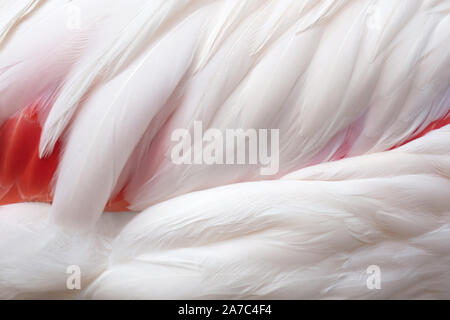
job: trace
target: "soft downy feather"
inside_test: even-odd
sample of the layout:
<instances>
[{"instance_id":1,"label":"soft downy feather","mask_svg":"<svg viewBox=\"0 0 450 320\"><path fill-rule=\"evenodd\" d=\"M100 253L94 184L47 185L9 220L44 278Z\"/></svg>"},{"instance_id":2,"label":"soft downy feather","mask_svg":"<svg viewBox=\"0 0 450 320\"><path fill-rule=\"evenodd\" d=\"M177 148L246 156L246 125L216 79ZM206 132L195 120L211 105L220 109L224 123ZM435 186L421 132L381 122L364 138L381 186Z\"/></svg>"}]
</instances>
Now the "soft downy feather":
<instances>
[{"instance_id":1,"label":"soft downy feather","mask_svg":"<svg viewBox=\"0 0 450 320\"><path fill-rule=\"evenodd\" d=\"M358 157L358 167L345 165L345 160L331 163L321 170L325 176L328 172L352 170L354 175L337 181L310 181L298 180L243 183L191 193L153 206L141 213L127 225L113 242L109 268L86 291L86 298L148 298L152 299L229 298L448 298L450 278L446 267L450 261L449 249L444 244L449 240L450 204L448 200L450 185L449 177L450 169L448 141L450 125L411 146L381 154ZM366 285L367 267L377 265L381 270L381 290L369 290ZM406 169L403 165L404 156L416 160ZM387 161L374 161L375 156L387 157ZM365 169L370 166L375 175L365 174Z\"/></svg>"},{"instance_id":2,"label":"soft downy feather","mask_svg":"<svg viewBox=\"0 0 450 320\"><path fill-rule=\"evenodd\" d=\"M104 215L92 233L82 235L69 233L48 223L50 205L37 203L23 203L0 207L0 250L2 254L0 258L0 299L49 298L57 299L72 298L79 292L67 290L66 282L68 275L67 271L70 266L78 266L82 272L82 286L86 285L92 281L107 268L107 261L113 239L128 221L135 216L131 213L120 215Z\"/></svg>"},{"instance_id":3,"label":"soft downy feather","mask_svg":"<svg viewBox=\"0 0 450 320\"><path fill-rule=\"evenodd\" d=\"M343 160L303 169L282 180L242 183L191 193L160 203L136 215L127 213L103 215L93 232L82 234L62 233L48 224L49 205L25 204L2 207L0 225L9 232L0 232L1 247L17 242L0 260L0 283L3 295L10 297L27 297L52 296L64 289L67 266L73 264L81 266L83 286L77 297L83 298L109 299L114 298L164 299L213 298L373 298L448 298L450 276L446 267L450 261L450 252L446 244L450 239L450 203L448 199L450 169L448 140L450 126L446 126L396 150L358 157L358 166L348 164L356 159ZM368 266L379 265L381 272L381 290L368 290L366 283ZM411 165L404 166L404 159L411 159ZM314 172L322 172L321 176L314 178Z\"/></svg>"}]
</instances>

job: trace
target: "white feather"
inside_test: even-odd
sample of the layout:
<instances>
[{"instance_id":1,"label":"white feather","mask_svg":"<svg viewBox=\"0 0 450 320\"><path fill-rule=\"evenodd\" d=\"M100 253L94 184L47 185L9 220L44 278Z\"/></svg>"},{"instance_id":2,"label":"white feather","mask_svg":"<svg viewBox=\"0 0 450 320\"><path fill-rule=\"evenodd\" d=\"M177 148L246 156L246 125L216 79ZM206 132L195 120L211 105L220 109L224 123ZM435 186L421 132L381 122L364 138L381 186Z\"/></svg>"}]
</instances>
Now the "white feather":
<instances>
[{"instance_id":1,"label":"white feather","mask_svg":"<svg viewBox=\"0 0 450 320\"><path fill-rule=\"evenodd\" d=\"M78 0L73 2L82 12L80 31L66 28L66 3L56 0L26 2L0 1L0 123L38 100L45 120L39 148L41 157L50 154L56 141L61 140L64 147L56 178L53 205L25 203L0 207L0 298L12 298L278 298L450 298L450 251L447 244L450 240L450 124L391 151L386 151L409 140L435 121L449 116L450 102L450 3L445 0L354 1L346 0L145 1ZM175 165L170 158L172 131L181 127L191 130L198 119L205 128L280 129L280 171L277 176L261 177L259 166ZM135 213L103 214L106 203L121 190ZM82 291L75 293L66 291L67 266L78 265L82 271ZM382 290L368 290L366 269L371 265L380 266Z\"/></svg>"},{"instance_id":2,"label":"white feather","mask_svg":"<svg viewBox=\"0 0 450 320\"><path fill-rule=\"evenodd\" d=\"M0 13L1 11L0 20L0 45L5 38L6 38L8 34L14 27L17 24L28 14L34 10L35 8L42 0L28 0L24 1L6 0L2 0L0 3Z\"/></svg>"},{"instance_id":3,"label":"white feather","mask_svg":"<svg viewBox=\"0 0 450 320\"><path fill-rule=\"evenodd\" d=\"M157 43L143 58L139 60L88 99L73 126L60 167L51 215L58 223L75 228L89 228L95 223L101 214L128 159L151 121L163 107L189 68L197 42L195 37L200 31L209 10L205 7L194 13ZM131 107L134 112L127 112Z\"/></svg>"}]
</instances>

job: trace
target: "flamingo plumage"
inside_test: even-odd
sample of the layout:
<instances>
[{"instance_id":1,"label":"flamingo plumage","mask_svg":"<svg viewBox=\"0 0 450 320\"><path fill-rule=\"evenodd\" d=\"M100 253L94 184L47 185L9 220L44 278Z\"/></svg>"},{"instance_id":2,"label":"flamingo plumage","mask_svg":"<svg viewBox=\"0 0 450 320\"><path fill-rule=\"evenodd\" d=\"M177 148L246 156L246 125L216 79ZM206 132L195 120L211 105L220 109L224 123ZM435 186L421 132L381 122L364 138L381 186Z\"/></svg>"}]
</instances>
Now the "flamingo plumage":
<instances>
[{"instance_id":1,"label":"flamingo plumage","mask_svg":"<svg viewBox=\"0 0 450 320\"><path fill-rule=\"evenodd\" d=\"M110 1L0 0L0 261L0 298L179 299L319 298L323 299L450 298L449 252L450 228L450 3L445 0L298 0L206 0ZM261 174L261 163L238 165L176 164L170 156L175 145L171 134L181 127L193 133L198 122L206 129L279 129L279 170L273 175ZM81 290L66 289L67 266L78 265L83 274ZM380 266L382 287L378 290L368 290L366 269L372 265Z\"/></svg>"}]
</instances>

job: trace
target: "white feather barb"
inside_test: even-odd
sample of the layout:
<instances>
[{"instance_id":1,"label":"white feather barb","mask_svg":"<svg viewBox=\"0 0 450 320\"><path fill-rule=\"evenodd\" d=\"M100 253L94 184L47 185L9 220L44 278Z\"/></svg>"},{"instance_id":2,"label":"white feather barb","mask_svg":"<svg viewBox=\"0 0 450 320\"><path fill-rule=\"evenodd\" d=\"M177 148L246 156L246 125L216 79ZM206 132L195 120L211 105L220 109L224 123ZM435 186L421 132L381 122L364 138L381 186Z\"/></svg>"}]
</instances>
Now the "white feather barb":
<instances>
[{"instance_id":1,"label":"white feather barb","mask_svg":"<svg viewBox=\"0 0 450 320\"><path fill-rule=\"evenodd\" d=\"M34 10L40 2L42 2L45 0L27 0L23 1L9 0L2 0L0 3L0 46L8 34L23 18Z\"/></svg>"},{"instance_id":2,"label":"white feather barb","mask_svg":"<svg viewBox=\"0 0 450 320\"><path fill-rule=\"evenodd\" d=\"M110 78L114 75L126 65L130 63L130 58L133 58L137 51L145 44L149 47L149 40L167 19L168 20L188 3L188 1L169 0L171 1L150 1L142 8L137 9L137 14L123 30L114 39L99 50L83 64L77 67L73 75L63 82L61 91L52 108L44 125L39 148L39 152L41 157L51 153L55 144L68 124L81 100L95 82L105 73L109 75L106 79Z\"/></svg>"}]
</instances>

